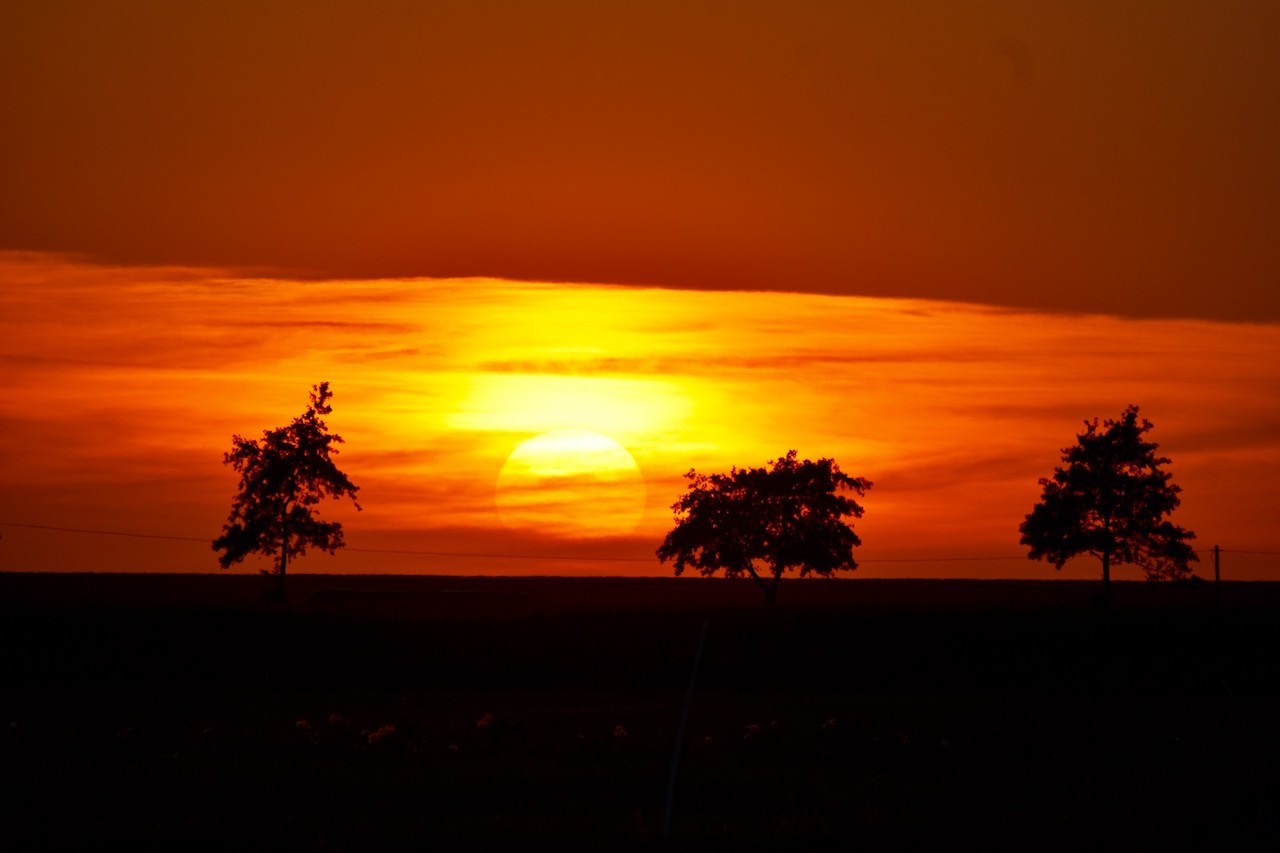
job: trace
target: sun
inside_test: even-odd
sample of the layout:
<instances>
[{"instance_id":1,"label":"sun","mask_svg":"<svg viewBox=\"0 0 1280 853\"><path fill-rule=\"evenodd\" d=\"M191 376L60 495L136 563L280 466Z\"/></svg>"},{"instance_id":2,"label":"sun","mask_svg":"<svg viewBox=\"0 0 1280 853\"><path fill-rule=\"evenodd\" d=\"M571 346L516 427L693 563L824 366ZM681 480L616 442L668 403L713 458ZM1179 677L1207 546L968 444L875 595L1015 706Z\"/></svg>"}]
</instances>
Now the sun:
<instances>
[{"instance_id":1,"label":"sun","mask_svg":"<svg viewBox=\"0 0 1280 853\"><path fill-rule=\"evenodd\" d=\"M559 429L540 434L516 446L500 470L495 487L495 501L502 523L510 529L569 538L624 536L636 531L644 514L646 491L641 473L633 457L624 447L609 437L586 429Z\"/></svg>"}]
</instances>

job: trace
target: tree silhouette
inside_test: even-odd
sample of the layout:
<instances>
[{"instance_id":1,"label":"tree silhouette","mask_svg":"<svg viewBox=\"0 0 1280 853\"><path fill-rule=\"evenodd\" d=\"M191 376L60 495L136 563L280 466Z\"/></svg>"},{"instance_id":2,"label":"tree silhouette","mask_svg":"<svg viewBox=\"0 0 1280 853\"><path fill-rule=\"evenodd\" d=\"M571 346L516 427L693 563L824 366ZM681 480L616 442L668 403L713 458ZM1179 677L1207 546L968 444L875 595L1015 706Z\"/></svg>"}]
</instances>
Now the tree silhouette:
<instances>
[{"instance_id":1,"label":"tree silhouette","mask_svg":"<svg viewBox=\"0 0 1280 853\"><path fill-rule=\"evenodd\" d=\"M1196 535L1165 520L1180 504L1180 487L1170 482L1171 475L1160 468L1171 461L1156 454L1157 445L1142 438L1153 426L1147 419L1138 420L1138 407L1130 404L1118 420L1085 421L1085 431L1077 435L1077 443L1062 450L1064 467L1056 467L1052 477L1038 480L1044 491L1039 502L1020 525L1021 543L1029 546L1031 559L1048 559L1059 570L1068 559L1088 553L1101 560L1104 600L1110 600L1110 568L1115 563L1141 566L1149 580L1187 578L1191 571L1189 563L1199 559L1188 543Z\"/></svg>"},{"instance_id":2,"label":"tree silhouette","mask_svg":"<svg viewBox=\"0 0 1280 853\"><path fill-rule=\"evenodd\" d=\"M840 493L843 489L861 496L873 485L863 478L853 478L842 472L833 459L798 460L794 449L765 468L732 468L729 474L702 475L691 469L685 476L690 481L687 492L672 506L676 523L656 552L661 562L674 559L674 573L678 576L691 566L707 577L723 570L728 578L749 575L760 587L771 604L776 600L778 583L785 571L797 569L802 577L812 573L829 577L836 570L851 571L857 567L851 551L862 542L845 519L862 517L864 510L853 498Z\"/></svg>"},{"instance_id":3,"label":"tree silhouette","mask_svg":"<svg viewBox=\"0 0 1280 853\"><path fill-rule=\"evenodd\" d=\"M355 498L358 488L331 460L343 438L330 432L322 417L331 413L329 382L323 382L311 389L309 408L288 426L264 431L261 441L233 435L233 447L222 460L240 473L240 482L223 534L211 543L214 550L223 551L218 560L224 570L255 552L276 558L272 572L279 576L279 593L283 598L285 578L290 557L304 555L308 546L332 553L344 545L342 523L321 521L313 508L326 496L335 498L350 497L359 511Z\"/></svg>"}]
</instances>

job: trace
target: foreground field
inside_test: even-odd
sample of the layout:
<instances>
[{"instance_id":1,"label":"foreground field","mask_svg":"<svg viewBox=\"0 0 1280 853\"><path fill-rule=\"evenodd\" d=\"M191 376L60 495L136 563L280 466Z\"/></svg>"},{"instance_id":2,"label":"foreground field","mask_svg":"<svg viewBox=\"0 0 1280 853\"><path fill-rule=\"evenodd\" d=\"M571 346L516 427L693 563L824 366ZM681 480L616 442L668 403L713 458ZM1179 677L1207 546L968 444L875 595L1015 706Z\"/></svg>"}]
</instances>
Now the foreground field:
<instances>
[{"instance_id":1,"label":"foreground field","mask_svg":"<svg viewBox=\"0 0 1280 853\"><path fill-rule=\"evenodd\" d=\"M1153 846L1160 843L1254 849L1277 846L1280 590L1260 583L1227 586L1217 607L1212 589L1119 585L1115 606L1103 610L1085 584L917 581L797 582L783 585L779 608L767 609L749 585L690 579L296 577L290 581L290 605L265 606L260 578L245 576L0 576L2 770L14 849L128 842L165 846L351 850L385 846L661 847L667 788L682 708L701 638L705 637L670 811L670 842L676 847L979 842L987 846Z\"/></svg>"}]
</instances>

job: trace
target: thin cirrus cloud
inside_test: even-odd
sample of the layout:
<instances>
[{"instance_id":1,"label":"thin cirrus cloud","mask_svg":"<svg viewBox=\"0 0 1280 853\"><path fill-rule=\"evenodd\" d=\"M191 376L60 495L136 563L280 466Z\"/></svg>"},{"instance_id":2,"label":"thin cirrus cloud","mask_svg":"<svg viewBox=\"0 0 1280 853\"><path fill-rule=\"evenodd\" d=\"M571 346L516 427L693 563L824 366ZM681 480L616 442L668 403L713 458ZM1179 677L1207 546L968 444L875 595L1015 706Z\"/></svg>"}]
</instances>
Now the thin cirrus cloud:
<instances>
[{"instance_id":1,"label":"thin cirrus cloud","mask_svg":"<svg viewBox=\"0 0 1280 853\"><path fill-rule=\"evenodd\" d=\"M898 563L891 560L1022 555L1016 527L1084 418L1117 416L1129 402L1140 404L1185 494L1177 520L1200 533L1202 545L1275 550L1272 520L1280 509L1270 485L1280 479L1280 326L1020 312L959 303L782 293L721 292L526 283L490 279L334 281L239 279L218 270L112 267L12 254L0 261L0 418L6 437L0 456L7 477L0 522L191 537L195 542L134 540L6 527L0 550L6 569L216 571L211 541L224 520L236 479L220 462L233 434L254 436L301 413L310 384L330 380L336 393L331 426L346 439L338 461L360 487L363 512L336 503L327 511L347 525L348 552L306 558L306 571L666 573L652 558L688 472L761 464L794 448L807 457L832 456L850 473L873 481L860 522L862 575L900 574L1053 577L1053 570L1027 561ZM640 468L644 513L634 535L578 536L571 527L545 531L505 528L494 495L503 462L523 441L556 428L597 431L625 447ZM556 505L573 506L572 476L557 482ZM517 482L506 487L513 502L530 498ZM1092 576L1083 563L1063 570L1067 576Z\"/></svg>"}]
</instances>

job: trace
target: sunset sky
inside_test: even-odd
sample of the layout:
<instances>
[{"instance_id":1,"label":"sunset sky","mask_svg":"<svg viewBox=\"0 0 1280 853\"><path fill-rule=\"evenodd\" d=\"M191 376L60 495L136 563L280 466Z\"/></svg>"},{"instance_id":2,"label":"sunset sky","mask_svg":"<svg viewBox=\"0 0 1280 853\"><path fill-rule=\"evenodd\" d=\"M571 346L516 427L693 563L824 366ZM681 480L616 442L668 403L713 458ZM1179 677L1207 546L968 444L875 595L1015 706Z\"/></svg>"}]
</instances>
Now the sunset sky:
<instances>
[{"instance_id":1,"label":"sunset sky","mask_svg":"<svg viewBox=\"0 0 1280 853\"><path fill-rule=\"evenodd\" d=\"M236 477L220 463L234 432L252 437L303 412L312 383L332 382L340 465L361 488L361 505L324 507L347 526L348 551L304 558L299 571L668 574L653 557L687 472L762 464L793 449L869 479L859 576L1057 577L1052 568L1023 559L1016 528L1081 422L1139 404L1184 496L1175 520L1199 533L1198 546L1280 552L1280 51L1280 6L1271 2L875 3L316 3L18 2L0 10L0 570L218 571L210 541L225 521ZM1230 554L1228 577L1280 577L1280 556ZM150 534L148 539L37 530L38 526ZM1098 569L1081 561L1060 576L1093 578Z\"/></svg>"}]
</instances>

